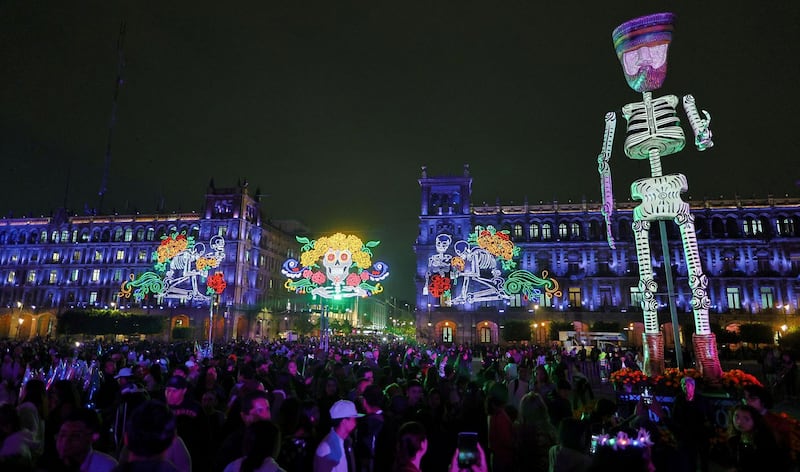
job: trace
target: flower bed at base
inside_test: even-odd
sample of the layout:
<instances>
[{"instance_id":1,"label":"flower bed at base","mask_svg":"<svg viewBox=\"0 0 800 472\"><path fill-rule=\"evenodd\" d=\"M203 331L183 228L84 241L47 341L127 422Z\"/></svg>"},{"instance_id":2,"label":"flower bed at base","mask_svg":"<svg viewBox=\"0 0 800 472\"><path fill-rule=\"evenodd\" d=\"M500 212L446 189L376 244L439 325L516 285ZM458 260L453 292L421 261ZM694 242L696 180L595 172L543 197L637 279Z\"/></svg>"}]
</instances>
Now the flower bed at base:
<instances>
[{"instance_id":1,"label":"flower bed at base","mask_svg":"<svg viewBox=\"0 0 800 472\"><path fill-rule=\"evenodd\" d=\"M705 404L708 416L712 423L721 427L727 426L729 411L732 406L740 402L743 395L743 388L748 385L762 385L756 377L741 370L735 369L724 372L719 379L705 379L696 369L686 369L668 368L660 375L651 378L640 371L625 368L611 373L610 380L616 392L619 413L624 417L632 414L641 397L642 392L646 386L667 415L671 415L671 408L681 390L681 380L685 377L695 378L698 395ZM659 420L651 414L651 420Z\"/></svg>"}]
</instances>

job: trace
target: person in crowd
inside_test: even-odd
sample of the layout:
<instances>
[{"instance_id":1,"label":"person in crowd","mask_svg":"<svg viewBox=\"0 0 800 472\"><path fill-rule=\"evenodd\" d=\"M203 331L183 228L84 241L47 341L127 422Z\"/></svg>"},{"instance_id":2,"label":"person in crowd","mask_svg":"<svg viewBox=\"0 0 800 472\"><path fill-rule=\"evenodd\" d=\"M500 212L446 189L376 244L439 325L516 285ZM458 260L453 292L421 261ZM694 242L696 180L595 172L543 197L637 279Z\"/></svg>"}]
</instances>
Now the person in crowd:
<instances>
[{"instance_id":1,"label":"person in crowd","mask_svg":"<svg viewBox=\"0 0 800 472\"><path fill-rule=\"evenodd\" d=\"M177 434L183 440L191 455L195 472L206 470L210 470L213 451L211 447L211 431L208 423L202 414L202 408L200 404L188 395L189 384L185 377L173 376L166 382L165 393L166 403L174 415L177 429Z\"/></svg>"},{"instance_id":2,"label":"person in crowd","mask_svg":"<svg viewBox=\"0 0 800 472\"><path fill-rule=\"evenodd\" d=\"M589 441L587 441L587 432L584 424L579 420L575 418L564 418L558 426L558 443L550 448L548 452L549 472L586 472L591 466L593 458L588 452L589 448Z\"/></svg>"},{"instance_id":3,"label":"person in crowd","mask_svg":"<svg viewBox=\"0 0 800 472\"><path fill-rule=\"evenodd\" d=\"M224 472L285 472L275 460L278 455L281 439L279 428L270 420L259 420L248 424L246 428L242 443L243 456L233 461L225 467Z\"/></svg>"},{"instance_id":4,"label":"person in crowd","mask_svg":"<svg viewBox=\"0 0 800 472\"><path fill-rule=\"evenodd\" d=\"M260 390L253 390L240 397L240 401L239 414L240 422L238 427L227 435L218 451L214 460L215 465L212 469L216 471L222 470L232 461L241 455L241 447L247 426L257 421L266 421L271 420L271 411L268 398L268 393Z\"/></svg>"},{"instance_id":5,"label":"person in crowd","mask_svg":"<svg viewBox=\"0 0 800 472\"><path fill-rule=\"evenodd\" d=\"M312 469L313 463L313 456L316 445L315 440L317 436L316 427L319 417L319 412L315 403L311 400L301 400L296 397L289 397L283 403L277 417L282 439L281 445L277 460L280 465L289 472L305 472Z\"/></svg>"},{"instance_id":6,"label":"person in crowd","mask_svg":"<svg viewBox=\"0 0 800 472\"><path fill-rule=\"evenodd\" d=\"M124 437L126 448L128 452L126 461L119 464L112 472L182 472L173 463L166 459L167 451L174 444L177 433L177 429L175 417L168 406L156 400L148 400L137 407L132 411L126 426Z\"/></svg>"},{"instance_id":7,"label":"person in crowd","mask_svg":"<svg viewBox=\"0 0 800 472\"><path fill-rule=\"evenodd\" d=\"M709 470L709 461L708 457L710 445L709 440L712 434L712 429L705 410L705 406L701 398L696 391L696 382L694 378L686 376L681 379L681 392L676 398L672 408L672 414L668 424L677 441L677 450L683 465L687 470L698 470L705 472Z\"/></svg>"},{"instance_id":8,"label":"person in crowd","mask_svg":"<svg viewBox=\"0 0 800 472\"><path fill-rule=\"evenodd\" d=\"M56 436L57 460L48 470L54 471L59 470L78 470L82 472L110 472L118 465L117 460L112 456L94 449L93 444L100 436L100 419L95 411L85 408L78 407L64 416Z\"/></svg>"},{"instance_id":9,"label":"person in crowd","mask_svg":"<svg viewBox=\"0 0 800 472\"><path fill-rule=\"evenodd\" d=\"M772 470L788 470L785 456L781 454L772 432L767 425L762 415L752 406L745 404L740 404L733 408L729 429L729 436L724 448L716 454L717 462L721 465L737 472L750 472L762 470L766 464L770 464Z\"/></svg>"},{"instance_id":10,"label":"person in crowd","mask_svg":"<svg viewBox=\"0 0 800 472\"><path fill-rule=\"evenodd\" d=\"M15 407L9 403L0 404L0 469L5 470L33 470L33 462L29 446L32 440L30 431L21 427L19 416Z\"/></svg>"},{"instance_id":11,"label":"person in crowd","mask_svg":"<svg viewBox=\"0 0 800 472\"><path fill-rule=\"evenodd\" d=\"M486 412L488 419L488 446L490 453L490 462L493 472L504 472L512 470L514 457L513 424L505 408L507 401L506 397L508 393L504 385L500 383L492 383L486 398Z\"/></svg>"},{"instance_id":12,"label":"person in crowd","mask_svg":"<svg viewBox=\"0 0 800 472\"><path fill-rule=\"evenodd\" d=\"M547 470L549 466L549 449L558 443L558 435L550 420L547 403L538 393L530 392L524 396L520 404L519 418L515 426L513 438L516 470Z\"/></svg>"},{"instance_id":13,"label":"person in crowd","mask_svg":"<svg viewBox=\"0 0 800 472\"><path fill-rule=\"evenodd\" d=\"M47 394L48 404L48 415L45 421L45 429L48 433L45 438L45 446L42 460L51 462L58 457L56 446L56 434L59 430L64 419L74 411L81 408L81 399L75 383L70 380L56 380L50 387Z\"/></svg>"},{"instance_id":14,"label":"person in crowd","mask_svg":"<svg viewBox=\"0 0 800 472\"><path fill-rule=\"evenodd\" d=\"M316 449L313 468L313 472L346 472L355 470L355 459L350 435L355 429L357 424L356 419L365 416L357 412L354 404L347 400L339 400L330 407L329 414L332 421L332 427L330 431L323 439Z\"/></svg>"},{"instance_id":15,"label":"person in crowd","mask_svg":"<svg viewBox=\"0 0 800 472\"><path fill-rule=\"evenodd\" d=\"M753 407L762 415L765 422L774 435L777 444L780 449L782 454L786 455L792 463L796 470L798 466L798 452L797 448L800 447L800 428L797 423L787 415L783 415L772 411L773 406L773 397L769 390L761 385L753 384L745 386L743 390L745 403Z\"/></svg>"},{"instance_id":16,"label":"person in crowd","mask_svg":"<svg viewBox=\"0 0 800 472\"><path fill-rule=\"evenodd\" d=\"M48 404L46 398L46 385L42 380L36 379L29 379L26 384L22 386L21 398L17 408L21 427L30 432L28 448L29 447L34 461L38 461L39 457L43 454L45 445L45 435L46 419L48 415Z\"/></svg>"},{"instance_id":17,"label":"person in crowd","mask_svg":"<svg viewBox=\"0 0 800 472\"><path fill-rule=\"evenodd\" d=\"M379 386L373 384L367 386L358 400L365 415L357 421L355 452L358 472L369 472L385 470L389 467L394 445L394 438L397 428L394 418L386 418L383 412L383 395Z\"/></svg>"},{"instance_id":18,"label":"person in crowd","mask_svg":"<svg viewBox=\"0 0 800 472\"><path fill-rule=\"evenodd\" d=\"M391 471L395 472L420 472L422 459L428 449L428 442L424 426L418 422L406 422L399 429L397 435L396 447L394 456L395 458Z\"/></svg>"}]
</instances>

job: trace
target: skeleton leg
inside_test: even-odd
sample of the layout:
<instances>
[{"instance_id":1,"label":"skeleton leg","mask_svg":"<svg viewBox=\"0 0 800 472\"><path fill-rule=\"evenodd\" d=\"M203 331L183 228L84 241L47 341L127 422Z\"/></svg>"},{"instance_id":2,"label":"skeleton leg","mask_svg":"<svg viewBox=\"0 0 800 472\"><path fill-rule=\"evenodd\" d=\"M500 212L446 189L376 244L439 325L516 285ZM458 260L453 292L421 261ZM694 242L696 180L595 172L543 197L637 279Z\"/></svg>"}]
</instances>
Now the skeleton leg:
<instances>
[{"instance_id":1,"label":"skeleton leg","mask_svg":"<svg viewBox=\"0 0 800 472\"><path fill-rule=\"evenodd\" d=\"M663 337L659 330L657 314L657 302L655 295L657 288L657 284L654 280L650 255L649 236L650 222L645 220L635 220L632 225L636 245L640 279L639 287L642 297L642 304L644 323L643 343L644 351L644 370L647 375L656 375L662 373L664 369L664 360Z\"/></svg>"},{"instance_id":2,"label":"skeleton leg","mask_svg":"<svg viewBox=\"0 0 800 472\"><path fill-rule=\"evenodd\" d=\"M689 205L685 204L676 216L675 220L679 227L682 239L686 262L690 288L692 292L691 303L694 315L695 331L693 342L695 354L699 369L705 377L718 378L722 372L718 356L715 336L710 330L708 313L710 305L710 301L707 291L707 278L702 270L698 250L693 216L689 211Z\"/></svg>"}]
</instances>

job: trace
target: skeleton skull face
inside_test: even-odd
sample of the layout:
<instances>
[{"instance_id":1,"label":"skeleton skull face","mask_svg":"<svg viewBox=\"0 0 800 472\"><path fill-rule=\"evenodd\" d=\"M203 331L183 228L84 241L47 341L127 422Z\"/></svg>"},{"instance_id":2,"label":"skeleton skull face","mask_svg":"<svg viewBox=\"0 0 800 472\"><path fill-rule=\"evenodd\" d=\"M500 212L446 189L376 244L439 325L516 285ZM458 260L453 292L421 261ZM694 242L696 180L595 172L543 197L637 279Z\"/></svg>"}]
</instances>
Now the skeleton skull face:
<instances>
[{"instance_id":1,"label":"skeleton skull face","mask_svg":"<svg viewBox=\"0 0 800 472\"><path fill-rule=\"evenodd\" d=\"M444 234L439 234L436 238L435 245L437 253L441 254L445 253L450 245L452 240L451 236Z\"/></svg>"},{"instance_id":2,"label":"skeleton skull face","mask_svg":"<svg viewBox=\"0 0 800 472\"><path fill-rule=\"evenodd\" d=\"M323 256L323 265L326 269L328 279L335 285L340 285L344 283L352 263L352 253L348 250L341 250L329 248Z\"/></svg>"}]
</instances>

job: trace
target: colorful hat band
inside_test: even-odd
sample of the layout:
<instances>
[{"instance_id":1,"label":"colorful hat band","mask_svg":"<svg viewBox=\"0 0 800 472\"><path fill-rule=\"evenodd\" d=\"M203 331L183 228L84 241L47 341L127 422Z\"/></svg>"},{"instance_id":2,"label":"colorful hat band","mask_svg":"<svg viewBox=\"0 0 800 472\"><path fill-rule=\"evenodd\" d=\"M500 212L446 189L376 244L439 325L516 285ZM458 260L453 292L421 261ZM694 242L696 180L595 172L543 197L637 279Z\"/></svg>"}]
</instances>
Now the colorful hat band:
<instances>
[{"instance_id":1,"label":"colorful hat band","mask_svg":"<svg viewBox=\"0 0 800 472\"><path fill-rule=\"evenodd\" d=\"M624 52L634 49L646 44L660 44L669 43L671 40L675 16L673 13L659 13L636 18L628 21L615 28L612 34L612 37L617 55L621 57Z\"/></svg>"}]
</instances>

